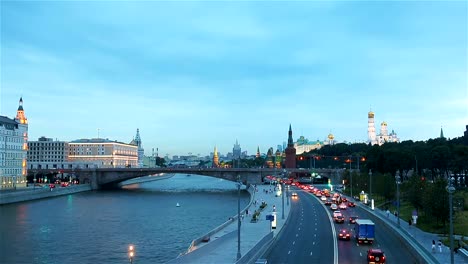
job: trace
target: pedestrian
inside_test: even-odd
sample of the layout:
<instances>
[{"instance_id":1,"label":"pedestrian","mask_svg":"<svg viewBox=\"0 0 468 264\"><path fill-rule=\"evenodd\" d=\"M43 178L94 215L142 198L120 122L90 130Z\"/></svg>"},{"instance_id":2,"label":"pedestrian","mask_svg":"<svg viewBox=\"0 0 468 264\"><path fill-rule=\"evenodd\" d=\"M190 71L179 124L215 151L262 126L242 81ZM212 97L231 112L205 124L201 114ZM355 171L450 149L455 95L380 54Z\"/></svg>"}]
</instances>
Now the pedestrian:
<instances>
[{"instance_id":1,"label":"pedestrian","mask_svg":"<svg viewBox=\"0 0 468 264\"><path fill-rule=\"evenodd\" d=\"M442 253L442 244L440 239L438 242L438 244L439 252Z\"/></svg>"},{"instance_id":2,"label":"pedestrian","mask_svg":"<svg viewBox=\"0 0 468 264\"><path fill-rule=\"evenodd\" d=\"M387 209L386 213L387 217L388 219L389 217L390 211Z\"/></svg>"},{"instance_id":3,"label":"pedestrian","mask_svg":"<svg viewBox=\"0 0 468 264\"><path fill-rule=\"evenodd\" d=\"M434 253L436 249L436 247L435 240L432 240L432 252Z\"/></svg>"}]
</instances>

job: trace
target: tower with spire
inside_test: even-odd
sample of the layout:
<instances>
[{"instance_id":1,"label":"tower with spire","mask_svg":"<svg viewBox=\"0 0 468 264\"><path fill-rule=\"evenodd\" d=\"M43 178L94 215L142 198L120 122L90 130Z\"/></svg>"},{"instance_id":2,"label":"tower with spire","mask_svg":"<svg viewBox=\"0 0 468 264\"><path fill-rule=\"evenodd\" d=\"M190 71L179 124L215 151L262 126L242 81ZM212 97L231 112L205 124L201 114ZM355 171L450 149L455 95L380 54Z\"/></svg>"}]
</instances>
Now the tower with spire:
<instances>
[{"instance_id":1,"label":"tower with spire","mask_svg":"<svg viewBox=\"0 0 468 264\"><path fill-rule=\"evenodd\" d=\"M236 142L233 148L233 159L240 159L241 157L241 148L239 144L237 139L236 138Z\"/></svg>"},{"instance_id":2,"label":"tower with spire","mask_svg":"<svg viewBox=\"0 0 468 264\"><path fill-rule=\"evenodd\" d=\"M441 125L440 136L440 138L445 138L444 135L443 130Z\"/></svg>"},{"instance_id":3,"label":"tower with spire","mask_svg":"<svg viewBox=\"0 0 468 264\"><path fill-rule=\"evenodd\" d=\"M132 144L138 146L138 163L137 161L138 167L143 167L144 151L144 150L142 147L142 143L139 131L139 130L137 127L136 135L134 139L130 144Z\"/></svg>"},{"instance_id":4,"label":"tower with spire","mask_svg":"<svg viewBox=\"0 0 468 264\"><path fill-rule=\"evenodd\" d=\"M296 168L296 149L294 148L294 144L292 134L292 130L291 125L290 123L288 134L288 143L286 148L285 151L286 158L285 159L285 167L288 168Z\"/></svg>"},{"instance_id":5,"label":"tower with spire","mask_svg":"<svg viewBox=\"0 0 468 264\"><path fill-rule=\"evenodd\" d=\"M368 113L368 142L372 145L376 144L377 143L376 136L375 124L374 117L374 112L370 111Z\"/></svg>"},{"instance_id":6,"label":"tower with spire","mask_svg":"<svg viewBox=\"0 0 468 264\"><path fill-rule=\"evenodd\" d=\"M257 149L256 158L259 158L261 155L259 148L259 146L257 146Z\"/></svg>"},{"instance_id":7,"label":"tower with spire","mask_svg":"<svg viewBox=\"0 0 468 264\"><path fill-rule=\"evenodd\" d=\"M219 167L219 160L217 148L215 145L214 150L212 163L212 167Z\"/></svg>"}]
</instances>

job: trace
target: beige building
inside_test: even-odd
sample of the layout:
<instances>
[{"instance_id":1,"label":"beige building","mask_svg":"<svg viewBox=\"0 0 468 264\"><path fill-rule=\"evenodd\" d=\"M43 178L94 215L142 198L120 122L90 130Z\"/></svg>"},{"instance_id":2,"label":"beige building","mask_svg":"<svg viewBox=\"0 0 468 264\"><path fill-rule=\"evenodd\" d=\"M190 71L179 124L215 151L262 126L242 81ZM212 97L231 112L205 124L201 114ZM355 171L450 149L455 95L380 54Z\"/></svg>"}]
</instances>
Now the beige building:
<instances>
[{"instance_id":1,"label":"beige building","mask_svg":"<svg viewBox=\"0 0 468 264\"><path fill-rule=\"evenodd\" d=\"M111 168L134 167L138 167L138 146L136 145L123 143L121 142L108 140L108 139L95 138L93 139L81 139L69 142L69 161L75 164L76 163L90 164L91 163L100 168Z\"/></svg>"},{"instance_id":2,"label":"beige building","mask_svg":"<svg viewBox=\"0 0 468 264\"><path fill-rule=\"evenodd\" d=\"M35 141L28 141L28 169L64 169L69 168L68 164L68 160L69 148L68 142L60 141L55 141L50 138L42 137Z\"/></svg>"},{"instance_id":3,"label":"beige building","mask_svg":"<svg viewBox=\"0 0 468 264\"><path fill-rule=\"evenodd\" d=\"M20 97L16 118L12 119L5 116L0 116L0 189L14 189L17 187L25 187L26 185L27 166L26 159L27 155L28 127L28 121L24 113L23 106L23 101Z\"/></svg>"}]
</instances>

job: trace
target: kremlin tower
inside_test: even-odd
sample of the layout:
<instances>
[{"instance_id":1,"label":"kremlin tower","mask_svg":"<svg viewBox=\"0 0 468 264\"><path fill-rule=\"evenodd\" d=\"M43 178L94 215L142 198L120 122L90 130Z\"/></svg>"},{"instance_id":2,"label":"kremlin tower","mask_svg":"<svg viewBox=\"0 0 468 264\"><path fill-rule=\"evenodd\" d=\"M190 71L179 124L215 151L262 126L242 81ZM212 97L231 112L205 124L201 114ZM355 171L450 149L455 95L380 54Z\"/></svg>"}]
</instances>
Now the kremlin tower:
<instances>
[{"instance_id":1,"label":"kremlin tower","mask_svg":"<svg viewBox=\"0 0 468 264\"><path fill-rule=\"evenodd\" d=\"M214 151L212 163L212 167L219 167L219 160L217 148L215 145Z\"/></svg>"},{"instance_id":2,"label":"kremlin tower","mask_svg":"<svg viewBox=\"0 0 468 264\"><path fill-rule=\"evenodd\" d=\"M292 134L291 124L289 127L288 136L288 142L287 147L285 150L286 158L285 163L285 167L288 168L296 168L296 149L294 148L294 144Z\"/></svg>"}]
</instances>

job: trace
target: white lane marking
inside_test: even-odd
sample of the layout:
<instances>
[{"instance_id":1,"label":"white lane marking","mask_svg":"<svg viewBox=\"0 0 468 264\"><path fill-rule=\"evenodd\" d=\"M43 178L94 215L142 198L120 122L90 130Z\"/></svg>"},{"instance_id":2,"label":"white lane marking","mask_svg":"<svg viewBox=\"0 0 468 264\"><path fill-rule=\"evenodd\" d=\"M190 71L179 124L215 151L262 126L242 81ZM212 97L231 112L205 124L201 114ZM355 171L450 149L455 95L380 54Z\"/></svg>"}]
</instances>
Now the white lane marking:
<instances>
[{"instance_id":1,"label":"white lane marking","mask_svg":"<svg viewBox=\"0 0 468 264\"><path fill-rule=\"evenodd\" d=\"M316 234L314 234L314 237L316 237Z\"/></svg>"},{"instance_id":2,"label":"white lane marking","mask_svg":"<svg viewBox=\"0 0 468 264\"><path fill-rule=\"evenodd\" d=\"M317 223L314 224L317 225Z\"/></svg>"},{"instance_id":3,"label":"white lane marking","mask_svg":"<svg viewBox=\"0 0 468 264\"><path fill-rule=\"evenodd\" d=\"M311 256L312 256L313 252L311 250L310 255Z\"/></svg>"},{"instance_id":4,"label":"white lane marking","mask_svg":"<svg viewBox=\"0 0 468 264\"><path fill-rule=\"evenodd\" d=\"M298 237L298 234L296 234L296 237Z\"/></svg>"},{"instance_id":5,"label":"white lane marking","mask_svg":"<svg viewBox=\"0 0 468 264\"><path fill-rule=\"evenodd\" d=\"M362 257L362 252L360 252L360 256Z\"/></svg>"},{"instance_id":6,"label":"white lane marking","mask_svg":"<svg viewBox=\"0 0 468 264\"><path fill-rule=\"evenodd\" d=\"M315 231L317 231L317 228L315 228Z\"/></svg>"},{"instance_id":7,"label":"white lane marking","mask_svg":"<svg viewBox=\"0 0 468 264\"><path fill-rule=\"evenodd\" d=\"M288 251L288 256L291 252L292 251Z\"/></svg>"},{"instance_id":8,"label":"white lane marking","mask_svg":"<svg viewBox=\"0 0 468 264\"><path fill-rule=\"evenodd\" d=\"M313 245L315 245L315 242L313 242Z\"/></svg>"},{"instance_id":9,"label":"white lane marking","mask_svg":"<svg viewBox=\"0 0 468 264\"><path fill-rule=\"evenodd\" d=\"M293 241L293 245L295 245L295 241Z\"/></svg>"}]
</instances>

